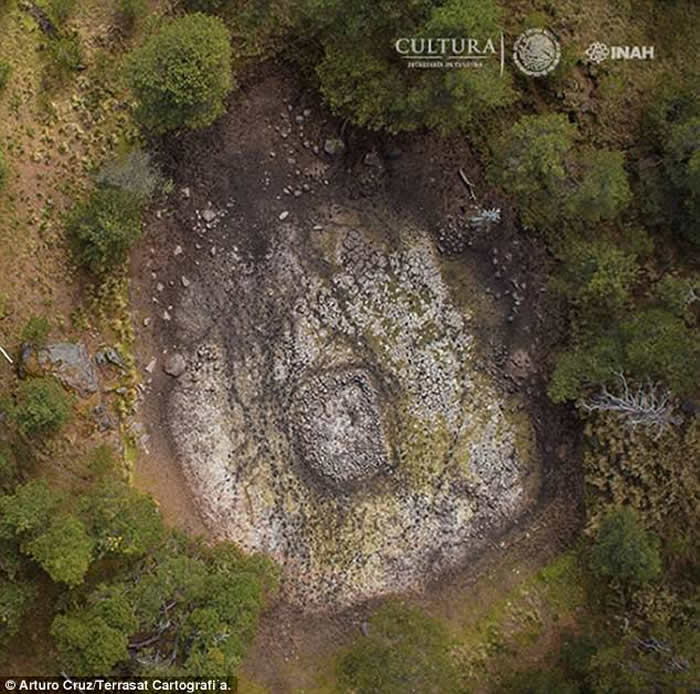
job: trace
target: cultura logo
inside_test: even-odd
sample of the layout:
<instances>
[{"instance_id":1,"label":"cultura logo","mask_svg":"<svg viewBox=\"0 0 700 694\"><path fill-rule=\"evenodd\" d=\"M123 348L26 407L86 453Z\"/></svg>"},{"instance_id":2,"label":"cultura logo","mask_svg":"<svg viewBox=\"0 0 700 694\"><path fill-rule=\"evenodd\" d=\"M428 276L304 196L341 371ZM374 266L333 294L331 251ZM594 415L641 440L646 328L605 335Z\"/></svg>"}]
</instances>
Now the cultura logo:
<instances>
[{"instance_id":1,"label":"cultura logo","mask_svg":"<svg viewBox=\"0 0 700 694\"><path fill-rule=\"evenodd\" d=\"M498 39L454 38L415 38L403 37L396 40L394 46L396 51L407 63L408 67L415 68L477 68L482 67L486 60L501 55L501 67L503 63L503 36Z\"/></svg>"}]
</instances>

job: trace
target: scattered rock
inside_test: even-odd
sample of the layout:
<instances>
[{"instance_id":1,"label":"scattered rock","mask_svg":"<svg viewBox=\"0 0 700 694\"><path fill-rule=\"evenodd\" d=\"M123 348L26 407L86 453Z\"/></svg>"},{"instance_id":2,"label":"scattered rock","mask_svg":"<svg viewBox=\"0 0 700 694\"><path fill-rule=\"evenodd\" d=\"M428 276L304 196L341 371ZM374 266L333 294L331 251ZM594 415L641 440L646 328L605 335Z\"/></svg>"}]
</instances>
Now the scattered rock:
<instances>
[{"instance_id":1,"label":"scattered rock","mask_svg":"<svg viewBox=\"0 0 700 694\"><path fill-rule=\"evenodd\" d=\"M146 373L153 373L154 370L157 364L157 360L154 356L149 362L145 368Z\"/></svg>"},{"instance_id":2,"label":"scattered rock","mask_svg":"<svg viewBox=\"0 0 700 694\"><path fill-rule=\"evenodd\" d=\"M205 222L209 223L215 220L217 216L215 211L210 208L206 208L202 213L202 217Z\"/></svg>"},{"instance_id":3,"label":"scattered rock","mask_svg":"<svg viewBox=\"0 0 700 694\"><path fill-rule=\"evenodd\" d=\"M113 347L105 347L98 351L95 356L95 360L98 365L103 367L109 365L111 365L125 371L127 367L125 362L117 350Z\"/></svg>"},{"instance_id":4,"label":"scattered rock","mask_svg":"<svg viewBox=\"0 0 700 694\"><path fill-rule=\"evenodd\" d=\"M169 321L171 320L171 316L169 312L167 310L163 312L163 320L165 321Z\"/></svg>"},{"instance_id":5,"label":"scattered rock","mask_svg":"<svg viewBox=\"0 0 700 694\"><path fill-rule=\"evenodd\" d=\"M181 283L184 288L186 288L190 287L191 283L191 282L186 276L182 276L181 279Z\"/></svg>"},{"instance_id":6,"label":"scattered rock","mask_svg":"<svg viewBox=\"0 0 700 694\"><path fill-rule=\"evenodd\" d=\"M186 362L183 356L178 353L174 353L167 358L163 366L164 372L171 377L178 378L186 371Z\"/></svg>"},{"instance_id":7,"label":"scattered rock","mask_svg":"<svg viewBox=\"0 0 700 694\"><path fill-rule=\"evenodd\" d=\"M341 154L345 151L345 143L339 138L327 138L324 144L324 152L330 156L335 156Z\"/></svg>"},{"instance_id":8,"label":"scattered rock","mask_svg":"<svg viewBox=\"0 0 700 694\"><path fill-rule=\"evenodd\" d=\"M173 253L176 257L182 254L183 253L183 249L181 245L177 245L175 248Z\"/></svg>"},{"instance_id":9,"label":"scattered rock","mask_svg":"<svg viewBox=\"0 0 700 694\"><path fill-rule=\"evenodd\" d=\"M279 218L280 221L284 221L289 216L289 212L287 211L282 211L284 212L280 213Z\"/></svg>"}]
</instances>

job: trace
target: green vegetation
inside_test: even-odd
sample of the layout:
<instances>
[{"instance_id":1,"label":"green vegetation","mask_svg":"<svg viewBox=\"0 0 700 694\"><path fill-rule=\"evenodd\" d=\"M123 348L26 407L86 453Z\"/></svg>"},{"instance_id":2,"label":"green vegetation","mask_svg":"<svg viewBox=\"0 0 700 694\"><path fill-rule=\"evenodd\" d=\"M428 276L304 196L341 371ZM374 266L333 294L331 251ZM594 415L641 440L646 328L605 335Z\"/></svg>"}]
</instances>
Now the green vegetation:
<instances>
[{"instance_id":1,"label":"green vegetation","mask_svg":"<svg viewBox=\"0 0 700 694\"><path fill-rule=\"evenodd\" d=\"M72 411L71 400L59 383L53 378L48 377L28 380L23 382L18 389L15 416L19 428L22 433L29 436L49 435L57 432L70 420Z\"/></svg>"},{"instance_id":2,"label":"green vegetation","mask_svg":"<svg viewBox=\"0 0 700 694\"><path fill-rule=\"evenodd\" d=\"M224 113L226 98L234 86L232 71L232 55L229 32L218 18L198 13L171 20L133 53L129 61L128 80L139 102L137 117L145 128L155 134L177 129L206 127Z\"/></svg>"},{"instance_id":3,"label":"green vegetation","mask_svg":"<svg viewBox=\"0 0 700 694\"><path fill-rule=\"evenodd\" d=\"M9 172L4 153L0 148L0 190L5 186Z\"/></svg>"},{"instance_id":4,"label":"green vegetation","mask_svg":"<svg viewBox=\"0 0 700 694\"><path fill-rule=\"evenodd\" d=\"M86 201L77 207L67 224L67 230L76 262L96 276L101 276L116 268L126 260L129 249L141 235L141 202L140 197L129 191L109 186L98 186L89 196Z\"/></svg>"},{"instance_id":5,"label":"green vegetation","mask_svg":"<svg viewBox=\"0 0 700 694\"><path fill-rule=\"evenodd\" d=\"M591 563L593 571L602 577L618 580L625 584L642 584L659 576L661 568L657 539L650 535L641 527L639 519L631 508L625 507L609 515L603 520L591 553Z\"/></svg>"},{"instance_id":6,"label":"green vegetation","mask_svg":"<svg viewBox=\"0 0 700 694\"><path fill-rule=\"evenodd\" d=\"M399 604L389 603L375 613L369 625L369 637L357 642L339 662L339 681L347 692L372 692L378 694L402 694L407 691L417 691L436 694L456 691L458 680L458 671L450 654L450 639L443 625L416 609Z\"/></svg>"},{"instance_id":7,"label":"green vegetation","mask_svg":"<svg viewBox=\"0 0 700 694\"><path fill-rule=\"evenodd\" d=\"M211 546L182 536L164 526L153 500L131 489L106 462L109 456L99 450L86 473L87 487L65 495L37 478L17 487L13 493L0 497L0 536L5 560L1 567L8 580L0 580L3 602L0 625L0 638L5 639L14 634L35 590L35 567L41 568L55 585L54 615L50 631L58 656L57 667L78 675L105 675L117 668L122 675L229 677L234 675L255 633L258 617L276 583L276 573L270 563L255 557L247 558L232 545L222 544Z\"/></svg>"},{"instance_id":8,"label":"green vegetation","mask_svg":"<svg viewBox=\"0 0 700 694\"><path fill-rule=\"evenodd\" d=\"M51 328L50 322L46 316L42 316L32 315L27 322L22 331L22 342L35 346L43 346L50 332Z\"/></svg>"},{"instance_id":9,"label":"green vegetation","mask_svg":"<svg viewBox=\"0 0 700 694\"><path fill-rule=\"evenodd\" d=\"M490 176L513 197L518 205L520 215L525 224L544 230L553 230L563 222L570 224L581 222L588 224L615 218L630 201L631 195L623 165L623 155L618 152L588 149L578 152L575 147L577 129L563 114L551 113L546 115L524 116L498 142Z\"/></svg>"},{"instance_id":10,"label":"green vegetation","mask_svg":"<svg viewBox=\"0 0 700 694\"><path fill-rule=\"evenodd\" d=\"M6 61L0 59L0 94L2 94L6 88L10 79L12 71L10 64Z\"/></svg>"},{"instance_id":11,"label":"green vegetation","mask_svg":"<svg viewBox=\"0 0 700 694\"><path fill-rule=\"evenodd\" d=\"M439 8L424 0L415 0L409 3L384 0L378 3L363 0L358 2L306 3L304 22L307 31L317 34L322 48L322 55L315 68L323 95L333 110L359 126L392 132L414 131L425 126L447 132L475 125L495 109L513 102L516 96L508 78L499 79L497 65L491 64L477 70L407 70L389 37L403 36L430 37L497 36L503 27L503 11L493 0L449 0Z\"/></svg>"}]
</instances>

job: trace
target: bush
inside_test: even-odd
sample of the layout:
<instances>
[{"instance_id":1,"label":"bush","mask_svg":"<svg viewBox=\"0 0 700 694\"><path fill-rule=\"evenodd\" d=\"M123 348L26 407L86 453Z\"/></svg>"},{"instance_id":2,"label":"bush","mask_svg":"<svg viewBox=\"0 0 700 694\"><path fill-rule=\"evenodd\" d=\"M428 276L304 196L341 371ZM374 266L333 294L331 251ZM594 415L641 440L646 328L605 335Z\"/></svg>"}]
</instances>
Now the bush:
<instances>
[{"instance_id":1,"label":"bush","mask_svg":"<svg viewBox=\"0 0 700 694\"><path fill-rule=\"evenodd\" d=\"M606 578L619 580L625 584L641 585L659 576L662 571L657 539L643 529L635 512L628 506L609 514L602 522L591 553L591 568L598 575Z\"/></svg>"},{"instance_id":2,"label":"bush","mask_svg":"<svg viewBox=\"0 0 700 694\"><path fill-rule=\"evenodd\" d=\"M124 29L131 31L148 10L146 0L119 0L117 15L118 20Z\"/></svg>"},{"instance_id":3,"label":"bush","mask_svg":"<svg viewBox=\"0 0 700 694\"><path fill-rule=\"evenodd\" d=\"M47 5L47 11L50 18L53 23L59 26L64 24L74 12L76 4L76 0L48 0Z\"/></svg>"},{"instance_id":4,"label":"bush","mask_svg":"<svg viewBox=\"0 0 700 694\"><path fill-rule=\"evenodd\" d=\"M6 183L8 174L8 169L4 154L0 148L0 189L2 189Z\"/></svg>"},{"instance_id":5,"label":"bush","mask_svg":"<svg viewBox=\"0 0 700 694\"><path fill-rule=\"evenodd\" d=\"M71 419L72 410L70 398L55 379L46 377L25 381L20 385L18 393L18 402L15 415L20 430L26 435L43 435L55 433Z\"/></svg>"},{"instance_id":6,"label":"bush","mask_svg":"<svg viewBox=\"0 0 700 694\"><path fill-rule=\"evenodd\" d=\"M157 134L180 128L205 128L225 112L225 99L233 88L232 55L229 33L221 19L198 13L172 20L142 46L134 51L129 61L129 82L139 102L137 117L145 128Z\"/></svg>"},{"instance_id":7,"label":"bush","mask_svg":"<svg viewBox=\"0 0 700 694\"><path fill-rule=\"evenodd\" d=\"M141 233L141 216L142 206L138 196L128 191L108 186L103 186L95 189L84 203L78 206L68 221L67 230L73 249L74 257L79 264L95 275L100 276L112 270L125 261L129 250Z\"/></svg>"},{"instance_id":8,"label":"bush","mask_svg":"<svg viewBox=\"0 0 700 694\"><path fill-rule=\"evenodd\" d=\"M23 342L36 346L41 346L45 343L51 328L49 321L45 316L40 316L32 315L23 329L21 337Z\"/></svg>"},{"instance_id":9,"label":"bush","mask_svg":"<svg viewBox=\"0 0 700 694\"><path fill-rule=\"evenodd\" d=\"M70 35L60 36L48 42L47 53L50 61L47 72L47 77L51 80L59 84L67 81L71 74L80 70L83 66L83 54L82 47L79 36L75 33Z\"/></svg>"},{"instance_id":10,"label":"bush","mask_svg":"<svg viewBox=\"0 0 700 694\"><path fill-rule=\"evenodd\" d=\"M0 60L0 94L4 91L8 83L11 73L11 66L5 60Z\"/></svg>"},{"instance_id":11,"label":"bush","mask_svg":"<svg viewBox=\"0 0 700 694\"><path fill-rule=\"evenodd\" d=\"M163 186L164 180L158 169L152 162L150 154L140 149L132 149L123 156L105 163L96 175L96 181L101 185L106 185L125 190L130 192L147 201L157 190Z\"/></svg>"}]
</instances>

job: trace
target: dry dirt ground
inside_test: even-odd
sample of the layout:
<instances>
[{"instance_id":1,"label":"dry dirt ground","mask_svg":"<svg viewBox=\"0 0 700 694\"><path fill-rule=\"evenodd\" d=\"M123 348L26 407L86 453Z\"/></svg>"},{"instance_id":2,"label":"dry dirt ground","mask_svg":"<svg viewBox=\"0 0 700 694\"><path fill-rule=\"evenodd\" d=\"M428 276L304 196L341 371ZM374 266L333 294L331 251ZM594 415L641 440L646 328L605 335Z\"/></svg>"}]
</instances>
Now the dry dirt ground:
<instances>
[{"instance_id":1,"label":"dry dirt ground","mask_svg":"<svg viewBox=\"0 0 700 694\"><path fill-rule=\"evenodd\" d=\"M475 604L474 615L484 608L485 596L506 591L517 577L546 561L571 540L582 519L582 479L577 472L578 434L566 410L549 406L544 390L547 363L560 336L560 310L545 289L550 260L537 242L518 230L506 203L487 184L467 140L417 135L389 138L358 132L329 116L313 93L305 91L286 67L268 63L247 79L227 115L208 130L152 143L175 187L167 208L152 210L146 234L132 261L131 289L137 336L135 351L149 388L141 411L150 439L135 468L135 484L156 497L166 518L189 532L207 533L175 457L169 436L165 403L174 382L161 368L168 354L180 349L170 316L182 293L207 280L202 274L206 257L234 244L255 256L266 253L266 225L284 212L301 218L324 202L341 202L365 209L392 207L433 233L436 243L452 249L446 269L454 287L463 279L468 302L474 309L480 362L505 392L521 396L534 424L542 470L538 494L528 513L470 562L413 597L429 611L449 619L456 605ZM275 693L312 691L320 670L336 649L354 638L376 601L335 614L306 615L280 600L269 608L243 673ZM198 213L233 197L250 222L231 239L215 226L196 235L191 229ZM460 167L471 180L484 207L503 207L503 222L487 234L469 235L460 224L472 201L458 174ZM332 156L322 151L327 138L341 136L347 145L346 152ZM155 357L157 364L149 373L144 369Z\"/></svg>"}]
</instances>

